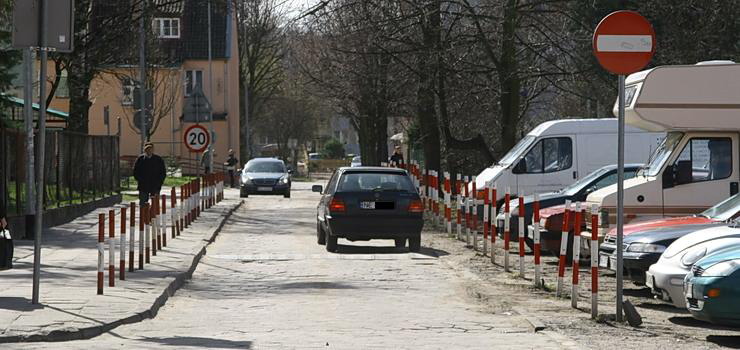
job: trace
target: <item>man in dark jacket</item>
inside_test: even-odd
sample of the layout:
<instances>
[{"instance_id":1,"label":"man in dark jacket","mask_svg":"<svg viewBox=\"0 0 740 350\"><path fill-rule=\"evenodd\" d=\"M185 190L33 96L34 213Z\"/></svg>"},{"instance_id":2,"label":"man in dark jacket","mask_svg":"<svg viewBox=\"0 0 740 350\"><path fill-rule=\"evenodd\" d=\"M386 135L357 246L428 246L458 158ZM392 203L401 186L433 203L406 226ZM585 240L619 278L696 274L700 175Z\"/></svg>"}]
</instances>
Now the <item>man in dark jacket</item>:
<instances>
[{"instance_id":1,"label":"man in dark jacket","mask_svg":"<svg viewBox=\"0 0 740 350\"><path fill-rule=\"evenodd\" d=\"M399 146L395 146L393 155L390 158L390 163L391 167L395 167L402 168L404 165L404 158L402 153L401 152L401 147Z\"/></svg>"},{"instance_id":2,"label":"man in dark jacket","mask_svg":"<svg viewBox=\"0 0 740 350\"><path fill-rule=\"evenodd\" d=\"M238 166L238 162L237 158L235 158L233 149L229 149L227 161L223 164L226 166L230 180L230 187L234 188L235 186L234 176L236 171L236 167Z\"/></svg>"},{"instance_id":3,"label":"man in dark jacket","mask_svg":"<svg viewBox=\"0 0 740 350\"><path fill-rule=\"evenodd\" d=\"M137 181L139 194L140 205L148 203L149 197L159 193L166 177L166 170L165 163L162 158L154 153L154 145L148 141L144 146L144 154L140 155L137 159L134 166L134 176Z\"/></svg>"}]
</instances>

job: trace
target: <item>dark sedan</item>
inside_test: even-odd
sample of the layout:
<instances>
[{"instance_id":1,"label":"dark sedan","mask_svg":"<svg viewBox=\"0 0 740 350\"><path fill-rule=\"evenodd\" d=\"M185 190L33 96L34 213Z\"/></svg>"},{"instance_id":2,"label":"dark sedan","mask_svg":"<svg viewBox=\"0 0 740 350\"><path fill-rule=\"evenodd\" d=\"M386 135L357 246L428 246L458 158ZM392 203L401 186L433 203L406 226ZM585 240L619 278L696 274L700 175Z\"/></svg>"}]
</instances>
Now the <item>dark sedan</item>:
<instances>
[{"instance_id":1,"label":"dark sedan","mask_svg":"<svg viewBox=\"0 0 740 350\"><path fill-rule=\"evenodd\" d=\"M574 202L581 201L585 201L587 196L591 193L602 188L616 183L617 177L617 169L616 165L608 165L594 171L588 175L559 191L541 194L539 197L541 209L564 204L566 200L570 200ZM518 200L512 200L510 203L510 237L513 241L518 239ZM530 195L523 198L525 209L525 227L531 225L533 212L534 196ZM639 164L625 164L625 179L632 178L642 165ZM496 218L497 224L498 234L503 237L504 219L504 210L502 205ZM529 232L525 232L527 244L531 249L533 246L533 242Z\"/></svg>"},{"instance_id":2,"label":"dark sedan","mask_svg":"<svg viewBox=\"0 0 740 350\"><path fill-rule=\"evenodd\" d=\"M343 167L334 172L325 189L318 185L311 188L315 192L321 192L322 196L317 209L317 239L319 244L326 245L326 251L336 252L338 238L344 238L354 242L374 239L394 239L396 247L404 247L407 239L410 251L416 252L420 250L421 231L423 227L423 204L407 172L402 169L374 167Z\"/></svg>"},{"instance_id":3,"label":"dark sedan","mask_svg":"<svg viewBox=\"0 0 740 350\"><path fill-rule=\"evenodd\" d=\"M282 195L286 198L290 198L291 183L290 170L288 170L282 160L274 158L255 158L246 163L241 173L240 181L241 187L240 197L245 198L252 194L275 194Z\"/></svg>"}]
</instances>

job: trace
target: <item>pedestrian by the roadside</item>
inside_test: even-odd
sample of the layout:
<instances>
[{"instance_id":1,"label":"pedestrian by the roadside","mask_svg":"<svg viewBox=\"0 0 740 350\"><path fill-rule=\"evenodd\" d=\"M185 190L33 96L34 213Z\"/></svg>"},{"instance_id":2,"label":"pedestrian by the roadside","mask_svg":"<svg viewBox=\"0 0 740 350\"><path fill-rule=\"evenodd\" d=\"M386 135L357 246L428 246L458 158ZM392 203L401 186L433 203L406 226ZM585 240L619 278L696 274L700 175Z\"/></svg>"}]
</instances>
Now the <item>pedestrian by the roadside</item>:
<instances>
[{"instance_id":1,"label":"pedestrian by the roadside","mask_svg":"<svg viewBox=\"0 0 740 350\"><path fill-rule=\"evenodd\" d=\"M390 158L390 165L391 167L395 167L402 168L405 164L403 155L401 151L401 147L399 146L395 146L393 155Z\"/></svg>"},{"instance_id":2,"label":"pedestrian by the roadside","mask_svg":"<svg viewBox=\"0 0 740 350\"><path fill-rule=\"evenodd\" d=\"M0 270L12 269L12 261L14 249L12 238L7 230L8 227L6 216L5 195L6 194L0 191Z\"/></svg>"},{"instance_id":3,"label":"pedestrian by the roadside","mask_svg":"<svg viewBox=\"0 0 740 350\"><path fill-rule=\"evenodd\" d=\"M211 171L210 164L211 166L211 159L212 155L209 149L206 149L202 155L201 164L204 168L205 174L209 174Z\"/></svg>"},{"instance_id":4,"label":"pedestrian by the roadside","mask_svg":"<svg viewBox=\"0 0 740 350\"><path fill-rule=\"evenodd\" d=\"M139 204L142 205L148 202L150 197L159 193L166 177L166 168L164 160L159 156L154 153L154 146L150 141L144 144L144 153L137 158L134 167L134 176L138 184L139 198Z\"/></svg>"},{"instance_id":5,"label":"pedestrian by the roadside","mask_svg":"<svg viewBox=\"0 0 740 350\"><path fill-rule=\"evenodd\" d=\"M227 161L223 164L226 166L230 180L230 187L233 188L235 187L235 176L236 168L238 165L238 160L239 159L235 158L233 149L229 149Z\"/></svg>"}]
</instances>

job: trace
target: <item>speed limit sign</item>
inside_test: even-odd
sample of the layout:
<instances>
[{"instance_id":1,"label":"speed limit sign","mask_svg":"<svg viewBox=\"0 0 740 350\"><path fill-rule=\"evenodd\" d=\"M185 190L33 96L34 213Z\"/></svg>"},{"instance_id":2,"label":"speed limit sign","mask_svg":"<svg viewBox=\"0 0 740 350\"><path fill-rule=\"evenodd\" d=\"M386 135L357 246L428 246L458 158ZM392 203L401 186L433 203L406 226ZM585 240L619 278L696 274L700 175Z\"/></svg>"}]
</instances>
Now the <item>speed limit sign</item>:
<instances>
[{"instance_id":1,"label":"speed limit sign","mask_svg":"<svg viewBox=\"0 0 740 350\"><path fill-rule=\"evenodd\" d=\"M193 125L188 128L184 134L184 141L186 146L190 151L198 153L202 152L206 150L209 144L210 140L210 136L206 128L200 125Z\"/></svg>"}]
</instances>

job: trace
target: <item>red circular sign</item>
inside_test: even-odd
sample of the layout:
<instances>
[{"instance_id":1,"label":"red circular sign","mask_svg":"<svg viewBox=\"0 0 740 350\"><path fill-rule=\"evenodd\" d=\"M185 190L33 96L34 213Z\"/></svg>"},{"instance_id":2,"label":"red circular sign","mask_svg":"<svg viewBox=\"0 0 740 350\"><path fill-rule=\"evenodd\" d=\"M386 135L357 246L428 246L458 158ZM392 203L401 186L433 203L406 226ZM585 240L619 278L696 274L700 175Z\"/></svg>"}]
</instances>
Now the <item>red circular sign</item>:
<instances>
[{"instance_id":1,"label":"red circular sign","mask_svg":"<svg viewBox=\"0 0 740 350\"><path fill-rule=\"evenodd\" d=\"M607 70L615 74L625 75L639 71L649 63L655 52L656 36L651 24L637 12L624 10L614 12L605 17L598 25L593 36L593 51L600 64Z\"/></svg>"},{"instance_id":2,"label":"red circular sign","mask_svg":"<svg viewBox=\"0 0 740 350\"><path fill-rule=\"evenodd\" d=\"M186 146L190 151L198 153L206 150L210 142L210 135L206 128L198 124L190 126L185 132L184 135L184 142Z\"/></svg>"}]
</instances>

